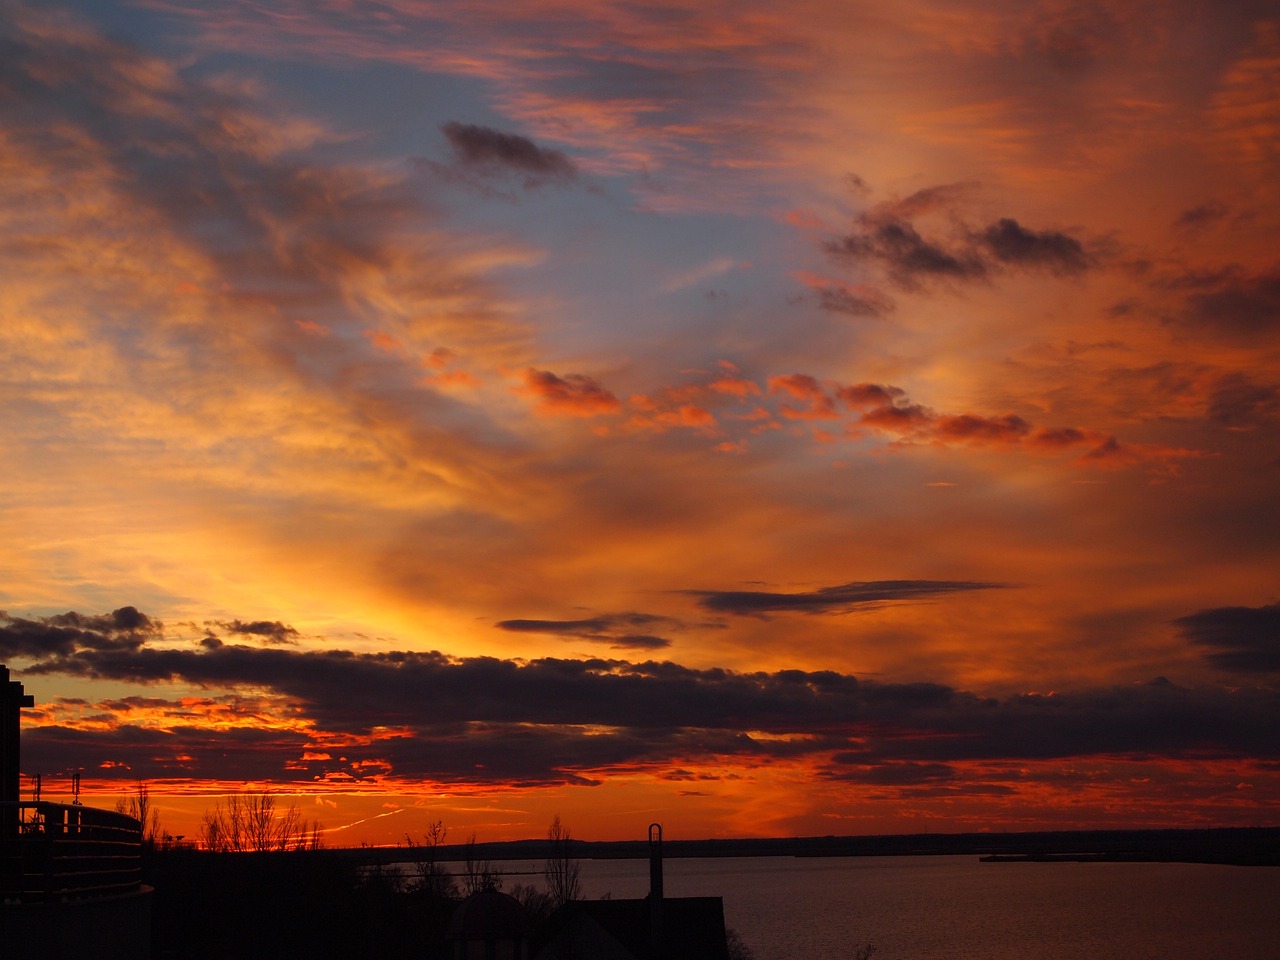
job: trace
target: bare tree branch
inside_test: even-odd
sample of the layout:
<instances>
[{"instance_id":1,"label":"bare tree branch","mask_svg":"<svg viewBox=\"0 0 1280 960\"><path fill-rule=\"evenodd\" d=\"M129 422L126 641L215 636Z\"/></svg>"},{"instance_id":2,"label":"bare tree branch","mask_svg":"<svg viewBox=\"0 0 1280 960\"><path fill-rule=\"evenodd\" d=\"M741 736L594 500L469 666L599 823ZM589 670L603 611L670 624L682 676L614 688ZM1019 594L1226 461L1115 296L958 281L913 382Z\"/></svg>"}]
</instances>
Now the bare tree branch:
<instances>
[{"instance_id":1,"label":"bare tree branch","mask_svg":"<svg viewBox=\"0 0 1280 960\"><path fill-rule=\"evenodd\" d=\"M568 828L563 826L557 813L550 826L547 834L550 845L549 855L544 865L544 877L548 887L548 891L556 907L581 898L580 865L570 852L571 836Z\"/></svg>"}]
</instances>

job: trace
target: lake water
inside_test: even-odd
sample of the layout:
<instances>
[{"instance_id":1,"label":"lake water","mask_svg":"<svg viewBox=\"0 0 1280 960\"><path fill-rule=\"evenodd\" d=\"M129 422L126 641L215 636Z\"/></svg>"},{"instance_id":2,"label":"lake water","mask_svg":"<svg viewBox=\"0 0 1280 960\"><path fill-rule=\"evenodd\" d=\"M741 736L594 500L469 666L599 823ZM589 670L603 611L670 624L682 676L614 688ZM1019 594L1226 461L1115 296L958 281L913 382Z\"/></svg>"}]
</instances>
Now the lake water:
<instances>
[{"instance_id":1,"label":"lake water","mask_svg":"<svg viewBox=\"0 0 1280 960\"><path fill-rule=\"evenodd\" d=\"M758 960L847 960L858 944L873 943L875 960L1263 960L1280 959L1280 868L1151 863L982 863L974 857L922 857L666 859L663 867L666 896L722 896L727 926L734 928ZM584 897L643 898L649 889L647 860L585 860L580 862ZM536 882L535 877L512 875L505 884ZM539 863L509 865L515 870L538 869Z\"/></svg>"}]
</instances>

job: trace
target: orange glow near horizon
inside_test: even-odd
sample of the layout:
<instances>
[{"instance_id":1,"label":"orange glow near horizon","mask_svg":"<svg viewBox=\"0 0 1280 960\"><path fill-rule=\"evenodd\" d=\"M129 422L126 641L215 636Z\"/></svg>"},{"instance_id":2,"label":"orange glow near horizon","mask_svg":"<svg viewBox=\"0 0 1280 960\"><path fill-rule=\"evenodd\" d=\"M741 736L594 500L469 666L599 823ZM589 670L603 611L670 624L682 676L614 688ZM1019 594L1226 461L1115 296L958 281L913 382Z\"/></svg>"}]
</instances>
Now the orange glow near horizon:
<instances>
[{"instance_id":1,"label":"orange glow near horizon","mask_svg":"<svg viewBox=\"0 0 1280 960\"><path fill-rule=\"evenodd\" d=\"M1082 829L1150 829L1258 826L1255 791L1273 795L1279 786L1275 772L1255 764L1215 761L1182 761L1153 771L1149 763L1122 758L1096 760L978 767L974 783L905 787L814 788L813 770L798 764L784 768L720 769L691 780L673 779L661 773L610 771L597 787L531 787L410 782L382 779L363 785L307 784L149 782L148 788L165 834L198 843L203 815L235 792L270 792L281 806L296 805L328 847L395 846L420 837L435 820L444 822L451 842L460 844L474 834L479 842L495 842L541 838L552 818L558 815L578 839L593 841L633 840L642 837L647 822L662 821L669 835L683 839L869 835ZM109 808L137 787L126 782L83 777L81 802ZM71 797L55 783L45 786L44 799L68 803ZM1184 795L1175 805L1167 801L1171 786Z\"/></svg>"}]
</instances>

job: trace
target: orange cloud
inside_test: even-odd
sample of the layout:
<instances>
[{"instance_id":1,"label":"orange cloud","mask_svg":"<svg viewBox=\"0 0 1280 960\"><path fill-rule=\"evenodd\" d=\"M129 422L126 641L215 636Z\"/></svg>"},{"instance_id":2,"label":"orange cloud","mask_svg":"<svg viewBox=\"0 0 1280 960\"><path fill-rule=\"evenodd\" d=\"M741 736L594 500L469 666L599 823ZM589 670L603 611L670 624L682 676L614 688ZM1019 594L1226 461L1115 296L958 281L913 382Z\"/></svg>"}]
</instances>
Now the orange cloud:
<instances>
[{"instance_id":1,"label":"orange cloud","mask_svg":"<svg viewBox=\"0 0 1280 960\"><path fill-rule=\"evenodd\" d=\"M759 396L761 392L760 387L753 381L738 377L721 377L708 384L708 389L718 393L727 394L735 397L741 401L751 396Z\"/></svg>"},{"instance_id":2,"label":"orange cloud","mask_svg":"<svg viewBox=\"0 0 1280 960\"><path fill-rule=\"evenodd\" d=\"M686 428L693 429L709 434L718 434L718 423L714 415L705 408L697 404L687 403L675 407L661 408L648 397L636 396L631 399L632 405L639 411L629 419L627 424L628 428L639 431L662 432L671 428Z\"/></svg>"},{"instance_id":3,"label":"orange cloud","mask_svg":"<svg viewBox=\"0 0 1280 960\"><path fill-rule=\"evenodd\" d=\"M579 417L591 417L618 412L622 406L616 397L591 377L579 374L571 374L561 377L551 372L528 368L523 375L524 382L518 391L535 399L539 409L552 414Z\"/></svg>"},{"instance_id":4,"label":"orange cloud","mask_svg":"<svg viewBox=\"0 0 1280 960\"><path fill-rule=\"evenodd\" d=\"M403 348L403 344L390 335L382 331L364 331L365 335L370 342L376 349L391 353L399 351Z\"/></svg>"},{"instance_id":5,"label":"orange cloud","mask_svg":"<svg viewBox=\"0 0 1280 960\"><path fill-rule=\"evenodd\" d=\"M768 386L771 393L784 393L805 402L804 407L786 403L781 406L781 415L790 419L833 419L838 416L832 399L828 396L815 378L805 374L793 374L789 375L769 377Z\"/></svg>"}]
</instances>

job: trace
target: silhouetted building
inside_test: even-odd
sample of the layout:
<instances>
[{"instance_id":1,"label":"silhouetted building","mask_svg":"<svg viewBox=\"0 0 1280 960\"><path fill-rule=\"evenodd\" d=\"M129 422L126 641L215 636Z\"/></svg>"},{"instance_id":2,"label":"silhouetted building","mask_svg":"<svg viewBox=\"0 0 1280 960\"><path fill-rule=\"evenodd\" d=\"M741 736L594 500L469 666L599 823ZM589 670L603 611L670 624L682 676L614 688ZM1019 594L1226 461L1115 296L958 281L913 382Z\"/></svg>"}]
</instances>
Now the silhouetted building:
<instances>
[{"instance_id":1,"label":"silhouetted building","mask_svg":"<svg viewBox=\"0 0 1280 960\"><path fill-rule=\"evenodd\" d=\"M668 898L663 904L665 934L659 944L652 943L649 899L574 901L555 913L552 937L536 952L534 960L729 960L722 898L716 897Z\"/></svg>"},{"instance_id":2,"label":"silhouetted building","mask_svg":"<svg viewBox=\"0 0 1280 960\"><path fill-rule=\"evenodd\" d=\"M10 675L6 666L0 666L0 835L6 836L15 832L17 820L17 804L19 800L20 774L20 712L23 707L32 707L34 703L33 697L25 693L22 683L10 679Z\"/></svg>"},{"instance_id":3,"label":"silhouetted building","mask_svg":"<svg viewBox=\"0 0 1280 960\"><path fill-rule=\"evenodd\" d=\"M728 960L729 956L721 897L666 898L663 890L661 826L653 823L650 827L650 895L644 899L576 901L563 905L551 918L548 936L535 953L534 960Z\"/></svg>"},{"instance_id":4,"label":"silhouetted building","mask_svg":"<svg viewBox=\"0 0 1280 960\"><path fill-rule=\"evenodd\" d=\"M150 953L150 889L141 883L141 823L125 814L79 805L19 800L20 709L34 704L19 682L10 680L8 668L0 665L0 956L7 960L67 960L91 957L95 960L147 960Z\"/></svg>"},{"instance_id":5,"label":"silhouetted building","mask_svg":"<svg viewBox=\"0 0 1280 960\"><path fill-rule=\"evenodd\" d=\"M455 909L447 935L452 947L452 957L456 960L528 960L528 921L524 908L513 898L495 889L488 888L469 896Z\"/></svg>"}]
</instances>

